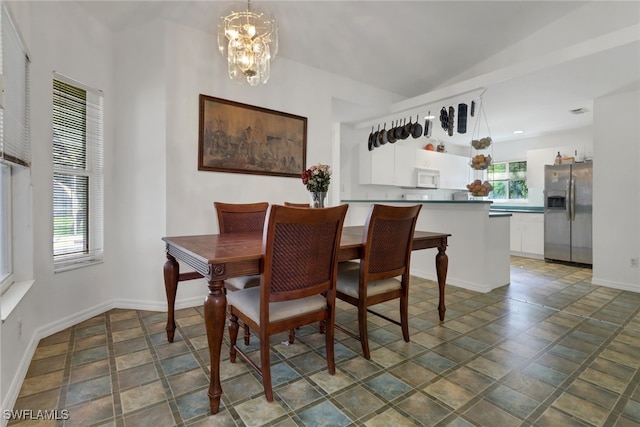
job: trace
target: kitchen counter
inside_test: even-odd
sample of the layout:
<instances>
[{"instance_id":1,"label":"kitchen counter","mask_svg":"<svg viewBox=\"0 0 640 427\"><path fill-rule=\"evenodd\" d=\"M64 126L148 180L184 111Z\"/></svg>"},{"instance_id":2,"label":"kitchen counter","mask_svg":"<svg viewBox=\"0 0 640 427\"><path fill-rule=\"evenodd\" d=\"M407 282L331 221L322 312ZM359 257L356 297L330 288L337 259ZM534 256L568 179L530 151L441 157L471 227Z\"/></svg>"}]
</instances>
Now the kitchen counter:
<instances>
[{"instance_id":1,"label":"kitchen counter","mask_svg":"<svg viewBox=\"0 0 640 427\"><path fill-rule=\"evenodd\" d=\"M349 203L409 203L413 204L417 203L440 204L492 204L492 202L488 200L415 200L397 199L395 200L391 199L369 200L360 200L356 199L354 200L343 200L340 202Z\"/></svg>"},{"instance_id":2,"label":"kitchen counter","mask_svg":"<svg viewBox=\"0 0 640 427\"><path fill-rule=\"evenodd\" d=\"M372 204L380 204L401 206L420 203L422 207L416 225L416 230L446 233L451 234L446 252L449 259L449 266L447 276L447 284L479 292L488 292L498 287L506 285L510 282L510 220L511 212L490 212L491 201L484 200L341 200L349 205L344 226L364 224ZM432 250L412 252L411 275L434 281L437 277Z\"/></svg>"},{"instance_id":3,"label":"kitchen counter","mask_svg":"<svg viewBox=\"0 0 640 427\"><path fill-rule=\"evenodd\" d=\"M493 203L489 210L496 212L503 212L526 213L544 213L544 207L538 206L530 206L526 205L522 206L514 205L502 205Z\"/></svg>"}]
</instances>

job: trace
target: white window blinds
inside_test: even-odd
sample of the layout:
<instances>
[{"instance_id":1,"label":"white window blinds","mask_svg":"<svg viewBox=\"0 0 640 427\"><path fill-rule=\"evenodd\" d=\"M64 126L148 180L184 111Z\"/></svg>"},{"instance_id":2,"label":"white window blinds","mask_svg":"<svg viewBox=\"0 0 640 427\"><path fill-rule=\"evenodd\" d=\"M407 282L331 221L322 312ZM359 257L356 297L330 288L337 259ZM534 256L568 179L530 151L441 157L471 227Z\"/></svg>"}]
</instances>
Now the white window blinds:
<instances>
[{"instance_id":1,"label":"white window blinds","mask_svg":"<svg viewBox=\"0 0 640 427\"><path fill-rule=\"evenodd\" d=\"M81 263L101 261L103 252L103 97L101 92L84 86L58 74L54 74L53 85L53 162L54 169L53 182L53 245L54 263L58 269Z\"/></svg>"},{"instance_id":2,"label":"white window blinds","mask_svg":"<svg viewBox=\"0 0 640 427\"><path fill-rule=\"evenodd\" d=\"M2 39L0 61L0 85L3 89L0 98L0 161L8 162L28 167L30 163L29 124L29 86L28 82L29 62L27 55L5 5L3 3L0 9L0 32Z\"/></svg>"}]
</instances>

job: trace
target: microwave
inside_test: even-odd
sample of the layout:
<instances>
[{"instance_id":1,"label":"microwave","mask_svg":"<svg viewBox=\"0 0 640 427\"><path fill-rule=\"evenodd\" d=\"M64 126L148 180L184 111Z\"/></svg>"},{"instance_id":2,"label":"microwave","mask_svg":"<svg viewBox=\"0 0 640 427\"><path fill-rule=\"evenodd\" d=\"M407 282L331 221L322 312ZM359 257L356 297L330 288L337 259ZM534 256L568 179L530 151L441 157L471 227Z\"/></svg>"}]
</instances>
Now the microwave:
<instances>
[{"instance_id":1,"label":"microwave","mask_svg":"<svg viewBox=\"0 0 640 427\"><path fill-rule=\"evenodd\" d=\"M417 176L416 187L421 188L426 188L435 189L439 188L440 180L440 172L436 170L424 169L417 169Z\"/></svg>"}]
</instances>

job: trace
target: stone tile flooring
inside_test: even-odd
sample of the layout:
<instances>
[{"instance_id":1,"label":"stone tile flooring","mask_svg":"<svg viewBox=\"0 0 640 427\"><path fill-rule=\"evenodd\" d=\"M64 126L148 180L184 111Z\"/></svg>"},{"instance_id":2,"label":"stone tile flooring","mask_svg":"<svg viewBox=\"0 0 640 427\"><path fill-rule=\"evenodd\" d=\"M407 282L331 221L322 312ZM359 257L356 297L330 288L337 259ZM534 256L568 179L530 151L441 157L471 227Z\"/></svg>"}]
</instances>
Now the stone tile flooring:
<instances>
[{"instance_id":1,"label":"stone tile flooring","mask_svg":"<svg viewBox=\"0 0 640 427\"><path fill-rule=\"evenodd\" d=\"M411 343L402 341L400 328L374 316L369 316L371 360L362 359L358 342L336 330L336 376L327 375L322 336L312 327L299 329L295 345L284 345L285 335L272 340L272 369L276 402L266 403L259 378L241 359L230 365L226 337L221 367L224 395L220 414L208 415L208 352L201 307L179 310L175 343L167 344L164 313L115 309L41 340L37 348L14 409L68 411L68 420L28 422L10 421L9 426L264 426L563 426L640 426L640 294L590 285L592 270L531 259L512 257L510 285L485 294L448 286L446 321L437 322L437 287L434 282L412 278L410 303ZM337 323L356 330L356 310L339 302ZM378 309L396 315L396 305L380 305ZM252 337L249 351L257 349L257 338Z\"/></svg>"}]
</instances>

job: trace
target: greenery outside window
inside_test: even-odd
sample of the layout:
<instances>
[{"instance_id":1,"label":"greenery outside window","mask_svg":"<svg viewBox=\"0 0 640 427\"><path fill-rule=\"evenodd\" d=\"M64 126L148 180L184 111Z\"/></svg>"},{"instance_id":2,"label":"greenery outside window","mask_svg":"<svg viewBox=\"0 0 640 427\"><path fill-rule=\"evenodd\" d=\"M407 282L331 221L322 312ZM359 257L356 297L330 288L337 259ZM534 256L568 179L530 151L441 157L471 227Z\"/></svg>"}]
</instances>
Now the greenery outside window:
<instances>
[{"instance_id":1,"label":"greenery outside window","mask_svg":"<svg viewBox=\"0 0 640 427\"><path fill-rule=\"evenodd\" d=\"M524 200L528 198L528 189L526 184L527 172L527 161L515 161L511 162L495 163L488 167L488 181L493 185L493 190L489 197L495 200Z\"/></svg>"},{"instance_id":2,"label":"greenery outside window","mask_svg":"<svg viewBox=\"0 0 640 427\"><path fill-rule=\"evenodd\" d=\"M103 117L102 92L89 88L56 73L53 80L53 257L56 270L71 268L83 264L102 261L103 251Z\"/></svg>"}]
</instances>

